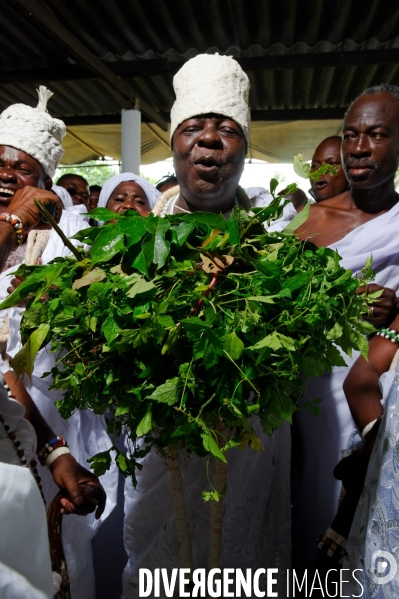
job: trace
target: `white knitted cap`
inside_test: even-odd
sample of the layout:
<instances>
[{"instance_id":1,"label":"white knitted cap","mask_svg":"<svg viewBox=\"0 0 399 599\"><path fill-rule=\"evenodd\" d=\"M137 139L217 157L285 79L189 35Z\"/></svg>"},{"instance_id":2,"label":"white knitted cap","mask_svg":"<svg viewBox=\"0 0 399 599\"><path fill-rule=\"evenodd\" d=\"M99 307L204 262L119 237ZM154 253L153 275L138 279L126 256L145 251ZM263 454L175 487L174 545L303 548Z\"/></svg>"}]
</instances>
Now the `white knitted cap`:
<instances>
[{"instance_id":1,"label":"white knitted cap","mask_svg":"<svg viewBox=\"0 0 399 599\"><path fill-rule=\"evenodd\" d=\"M15 104L10 106L0 114L0 145L5 145L13 147L30 155L40 163L46 174L52 178L64 152L61 143L66 133L66 127L63 121L50 116L46 109L47 101L54 94L44 86L40 86L38 91L39 101L37 108L22 104Z\"/></svg>"},{"instance_id":2,"label":"white knitted cap","mask_svg":"<svg viewBox=\"0 0 399 599\"><path fill-rule=\"evenodd\" d=\"M201 54L186 62L174 77L173 84L176 95L176 100L171 111L171 123L170 136L171 140L177 127L187 119L204 114L212 113L222 115L230 118L240 125L248 142L249 140L250 120L250 112L248 103L250 86L249 79L236 60L229 56Z\"/></svg>"}]
</instances>

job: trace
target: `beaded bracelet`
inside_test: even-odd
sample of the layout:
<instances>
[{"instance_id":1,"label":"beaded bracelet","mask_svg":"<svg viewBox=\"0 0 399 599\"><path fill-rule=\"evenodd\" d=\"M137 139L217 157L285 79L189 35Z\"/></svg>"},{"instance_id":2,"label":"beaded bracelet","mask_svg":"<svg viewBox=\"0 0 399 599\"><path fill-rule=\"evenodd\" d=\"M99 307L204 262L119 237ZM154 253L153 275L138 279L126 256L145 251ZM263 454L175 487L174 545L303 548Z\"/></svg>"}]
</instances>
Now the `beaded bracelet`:
<instances>
[{"instance_id":1,"label":"beaded bracelet","mask_svg":"<svg viewBox=\"0 0 399 599\"><path fill-rule=\"evenodd\" d=\"M347 544L347 539L346 539L341 535L335 531L330 527L326 530L325 536L327 537L337 544L338 545L345 548Z\"/></svg>"},{"instance_id":2,"label":"beaded bracelet","mask_svg":"<svg viewBox=\"0 0 399 599\"><path fill-rule=\"evenodd\" d=\"M346 549L347 540L343 537L334 531L330 528L328 528L325 535L323 535L317 540L318 548L340 564L343 564L344 557L348 555Z\"/></svg>"},{"instance_id":3,"label":"beaded bracelet","mask_svg":"<svg viewBox=\"0 0 399 599\"><path fill-rule=\"evenodd\" d=\"M65 446L64 447L60 447L52 451L47 457L44 463L44 465L48 468L50 468L50 466L56 459L62 455L69 454L70 452L69 448Z\"/></svg>"},{"instance_id":4,"label":"beaded bracelet","mask_svg":"<svg viewBox=\"0 0 399 599\"><path fill-rule=\"evenodd\" d=\"M16 232L17 241L17 245L21 245L24 241L25 237L21 220L17 215L13 214L5 213L0 214L0 222L7 222L12 225Z\"/></svg>"},{"instance_id":5,"label":"beaded bracelet","mask_svg":"<svg viewBox=\"0 0 399 599\"><path fill-rule=\"evenodd\" d=\"M375 334L378 336L380 336L389 340L398 345L399 345L399 333L396 331L392 329L386 329L384 328Z\"/></svg>"},{"instance_id":6,"label":"beaded bracelet","mask_svg":"<svg viewBox=\"0 0 399 599\"><path fill-rule=\"evenodd\" d=\"M45 465L47 458L57 449L64 447L68 448L68 444L63 437L56 437L45 444L41 450L37 454L41 465Z\"/></svg>"}]
</instances>

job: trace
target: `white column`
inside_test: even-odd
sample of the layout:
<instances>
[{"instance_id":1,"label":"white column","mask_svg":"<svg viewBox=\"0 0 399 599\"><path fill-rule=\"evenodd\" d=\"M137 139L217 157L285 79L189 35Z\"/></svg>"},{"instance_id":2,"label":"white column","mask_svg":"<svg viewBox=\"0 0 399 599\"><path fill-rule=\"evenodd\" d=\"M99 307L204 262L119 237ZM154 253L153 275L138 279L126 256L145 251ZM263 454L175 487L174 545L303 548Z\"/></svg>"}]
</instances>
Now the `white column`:
<instances>
[{"instance_id":1,"label":"white column","mask_svg":"<svg viewBox=\"0 0 399 599\"><path fill-rule=\"evenodd\" d=\"M131 109L127 110L122 110L121 127L121 146L122 168L122 172L132 172L138 175L140 174L141 144L141 114L139 110Z\"/></svg>"}]
</instances>

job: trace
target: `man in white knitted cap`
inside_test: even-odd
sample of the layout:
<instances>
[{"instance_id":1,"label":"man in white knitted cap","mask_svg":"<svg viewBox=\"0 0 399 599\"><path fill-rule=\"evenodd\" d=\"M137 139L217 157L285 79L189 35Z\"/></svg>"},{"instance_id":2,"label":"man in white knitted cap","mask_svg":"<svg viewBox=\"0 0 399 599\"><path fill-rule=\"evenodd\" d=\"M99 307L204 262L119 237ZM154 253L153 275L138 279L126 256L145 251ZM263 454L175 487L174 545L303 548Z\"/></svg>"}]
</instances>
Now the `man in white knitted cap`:
<instances>
[{"instance_id":1,"label":"man in white knitted cap","mask_svg":"<svg viewBox=\"0 0 399 599\"><path fill-rule=\"evenodd\" d=\"M171 111L171 121L170 136L176 174L180 188L178 195L174 188L166 192L156 207L155 212L162 215L203 210L227 214L235 204L241 203L248 209L253 206L267 206L273 198L264 188L249 188L248 193L249 199L239 186L249 142L250 122L250 112L248 103L250 84L246 74L232 57L204 54L196 57L186 63L175 76L173 82L176 95L176 100ZM290 221L297 212L289 205L286 210L285 218ZM293 214L287 215L291 209Z\"/></svg>"},{"instance_id":2,"label":"man in white knitted cap","mask_svg":"<svg viewBox=\"0 0 399 599\"><path fill-rule=\"evenodd\" d=\"M90 417L75 415L66 422L60 416L54 404L55 399L48 390L52 380L42 380L42 374L51 370L55 358L44 349L35 361L35 369L30 380L26 378L23 383L17 380L6 359L2 363L1 369L12 394L26 409L25 415L34 425L37 438L37 449L40 450L59 435L65 435L69 443L73 458L65 444L59 448L56 441L57 458L41 472L42 483L47 500L51 501L57 490L55 483L67 491L59 506L64 513L86 514L95 510L97 505L96 520L90 516L86 519L67 519L64 526L64 546L71 578L72 595L77 599L94 597L94 586L92 582L90 540L99 524L98 518L104 518L105 493L96 476L84 468L88 456L109 448L104 423L93 415L89 424ZM57 208L56 218L67 237L87 226L78 215L64 210L61 201L51 190L53 176L63 153L61 142L66 132L65 123L51 117L46 110L46 102L52 94L42 86L39 90L39 105L35 108L20 104L10 106L0 116L0 220L8 218L6 210L17 202L29 205L32 198L38 198L44 204L55 203ZM19 248L11 254L12 267L0 274L0 299L4 298L9 290L10 278L9 273L14 272L17 264L24 260L30 264L35 264L39 258L44 264L59 255L65 255L65 249L52 229L51 231L33 231L25 245L26 236L20 232ZM19 327L21 308L16 307L1 315L0 340L6 348L5 356L13 357L21 346ZM6 425L23 444L23 434L27 427L19 414L20 424L14 422L7 424L12 415L13 405L2 405L0 412ZM7 430L0 423L0 460L10 450ZM90 428L95 447L87 447L83 431L86 426ZM35 451L36 439L26 446L26 456ZM106 516L113 507L112 500L106 507ZM12 278L12 286L19 282Z\"/></svg>"},{"instance_id":3,"label":"man in white knitted cap","mask_svg":"<svg viewBox=\"0 0 399 599\"><path fill-rule=\"evenodd\" d=\"M171 139L175 170L180 189L168 190L158 201L154 211L160 215L203 210L227 214L237 202L247 208L268 203L270 196L265 190L250 201L239 187L249 137L250 115L248 104L249 80L237 62L230 57L215 55L200 55L186 63L174 78L176 100L171 113ZM281 427L271 438L264 435L258 422L256 427L265 451L257 453L252 449L240 450L236 448L230 450L227 495L224 518L221 568L253 569L279 567L279 589L284 596L284 570L290 566L290 506L289 489L290 433L288 424ZM124 596L128 599L139 598L139 568L179 568L179 555L166 462L154 452L149 452L144 469L137 476L137 488L133 491L130 484L126 486L125 545L130 560L124 575ZM206 464L202 457L184 455L182 472L187 496L187 514L193 546L194 568L205 567L209 548L209 506L202 501L201 491L207 487Z\"/></svg>"}]
</instances>

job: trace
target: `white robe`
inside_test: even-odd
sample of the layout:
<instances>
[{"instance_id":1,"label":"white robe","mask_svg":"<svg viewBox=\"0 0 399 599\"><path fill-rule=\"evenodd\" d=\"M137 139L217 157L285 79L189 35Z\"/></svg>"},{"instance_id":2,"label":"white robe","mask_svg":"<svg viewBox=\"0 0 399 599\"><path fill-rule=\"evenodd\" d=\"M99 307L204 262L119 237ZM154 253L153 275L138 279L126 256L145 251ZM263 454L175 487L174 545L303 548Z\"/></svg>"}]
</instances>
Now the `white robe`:
<instances>
[{"instance_id":1,"label":"white robe","mask_svg":"<svg viewBox=\"0 0 399 599\"><path fill-rule=\"evenodd\" d=\"M297 548L295 565L302 568L310 568L317 549L316 540L331 524L336 513L341 483L333 478L332 471L341 458L341 451L346 448L348 439L355 426L342 388L343 382L353 362L358 356L358 352L353 352L353 359L344 356L349 368L337 367L322 376L311 378L306 393L305 401L322 398L319 416L315 417L309 411L297 413L297 422L302 440L301 470L299 479L293 481L294 510L293 515L293 534L294 544ZM341 264L344 268L352 270L354 274L358 274L369 257L373 255L373 269L376 273L375 283L399 291L399 204L396 204L390 211L360 226L329 247L337 250L342 258Z\"/></svg>"},{"instance_id":2,"label":"white robe","mask_svg":"<svg viewBox=\"0 0 399 599\"><path fill-rule=\"evenodd\" d=\"M222 556L221 568L253 568L279 568L278 585L273 590L279 590L279 596L284 596L286 586L285 573L290 564L291 543L290 538L291 513L289 476L290 470L290 428L287 422L270 437L264 434L257 422L257 431L265 450L257 454L251 447L242 451L237 447L228 451L228 483L223 524ZM174 519L167 463L153 450L144 458L142 471L137 473L137 488L133 489L131 481L127 479L125 487L125 546L129 559L123 578L123 591L126 599L135 599L139 597L139 568L179 568L178 540ZM201 491L209 489L206 473L206 460L180 450L180 458L193 551L194 569L207 567L210 528L209 505L203 501ZM246 191L255 206L267 206L273 198L262 187Z\"/></svg>"},{"instance_id":3,"label":"white robe","mask_svg":"<svg viewBox=\"0 0 399 599\"><path fill-rule=\"evenodd\" d=\"M14 445L1 424L0 425L0 593L1 599L50 599L52 595L52 580L46 518L44 506L37 484L28 468L22 466ZM33 459L36 451L36 434L31 424L23 418L25 410L21 404L8 397L3 385L3 377L0 372L0 413L21 444L28 463Z\"/></svg>"},{"instance_id":4,"label":"white robe","mask_svg":"<svg viewBox=\"0 0 399 599\"><path fill-rule=\"evenodd\" d=\"M41 378L44 373L50 371L55 362L55 355L44 348L39 353L35 362L35 368L31 380L25 376L24 385L46 421L58 436L62 436L67 440L72 454L82 466L88 468L87 459L96 453L106 451L111 445L107 432L104 418L96 415L90 410L82 412L76 411L67 421L62 418L54 404L56 400L61 398L62 393L48 390L51 384L51 377ZM106 508L100 520L95 520L94 513L84 517L69 514L63 521L63 543L71 585L71 594L74 599L94 599L95 594L94 575L92 561L91 539L95 534L101 524L113 510L116 504L118 477L116 465L114 463L110 469L100 480L107 494ZM21 343L19 327L23 308L15 307L8 310L10 331L7 346L7 352L12 358L21 347ZM66 236L70 237L78 231L89 226L76 211L75 206L70 209L64 210L59 224ZM55 231L51 230L49 240L42 256L42 264L47 263L56 257L70 255L70 251L65 246ZM48 505L58 491L58 487L54 484L50 471L38 465L39 474L42 479L43 490ZM10 273L15 272L16 266L0 274L0 299L6 298L11 278ZM80 242L72 240L76 246Z\"/></svg>"}]
</instances>

